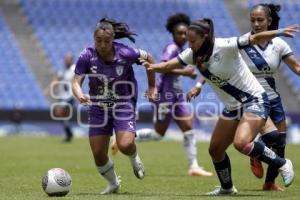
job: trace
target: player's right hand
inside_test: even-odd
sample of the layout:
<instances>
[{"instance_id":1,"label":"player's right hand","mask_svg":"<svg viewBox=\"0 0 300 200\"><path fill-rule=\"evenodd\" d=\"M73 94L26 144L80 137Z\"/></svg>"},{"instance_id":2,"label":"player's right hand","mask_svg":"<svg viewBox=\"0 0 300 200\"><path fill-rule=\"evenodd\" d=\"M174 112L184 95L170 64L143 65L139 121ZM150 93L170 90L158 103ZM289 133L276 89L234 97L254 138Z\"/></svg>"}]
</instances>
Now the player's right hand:
<instances>
[{"instance_id":1,"label":"player's right hand","mask_svg":"<svg viewBox=\"0 0 300 200\"><path fill-rule=\"evenodd\" d=\"M78 101L79 99L80 104L85 105L91 105L92 103L90 99L90 96L87 94L81 94L83 95L79 96Z\"/></svg>"}]
</instances>

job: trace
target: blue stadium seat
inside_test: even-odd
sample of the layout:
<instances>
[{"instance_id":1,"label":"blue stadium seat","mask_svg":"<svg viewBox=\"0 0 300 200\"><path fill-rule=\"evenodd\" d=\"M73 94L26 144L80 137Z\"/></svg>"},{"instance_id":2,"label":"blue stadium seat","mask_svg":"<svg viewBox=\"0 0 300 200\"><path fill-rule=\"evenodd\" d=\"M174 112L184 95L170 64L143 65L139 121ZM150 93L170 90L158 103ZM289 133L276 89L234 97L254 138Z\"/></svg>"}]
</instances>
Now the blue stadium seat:
<instances>
[{"instance_id":1,"label":"blue stadium seat","mask_svg":"<svg viewBox=\"0 0 300 200\"><path fill-rule=\"evenodd\" d=\"M10 31L0 12L0 36L1 40L0 45L0 50L1 54L0 61L0 77L1 75L0 90L1 98L0 105L0 109L13 109L17 106L21 106L22 109L45 109L49 107L48 103L46 99L42 94L41 90L38 85L28 67L25 61L17 47L14 37ZM31 96L35 97L38 96L39 98L32 100Z\"/></svg>"}]
</instances>

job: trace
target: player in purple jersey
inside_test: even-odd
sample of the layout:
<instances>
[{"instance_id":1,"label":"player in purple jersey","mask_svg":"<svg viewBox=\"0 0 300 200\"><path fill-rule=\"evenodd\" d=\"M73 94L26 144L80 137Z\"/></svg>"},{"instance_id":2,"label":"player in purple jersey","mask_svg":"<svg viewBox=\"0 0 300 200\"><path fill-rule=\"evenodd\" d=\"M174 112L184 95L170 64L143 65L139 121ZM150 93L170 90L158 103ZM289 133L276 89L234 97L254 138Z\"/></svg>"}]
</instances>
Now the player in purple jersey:
<instances>
[{"instance_id":1,"label":"player in purple jersey","mask_svg":"<svg viewBox=\"0 0 300 200\"><path fill-rule=\"evenodd\" d=\"M137 98L137 84L132 66L135 63L139 63L139 58L145 59L153 63L153 57L148 53L142 50L131 48L120 43L114 42L114 39L127 38L134 42L133 34L125 23L117 22L111 19L103 18L97 24L94 33L94 45L86 48L81 53L76 65L75 72L75 76L72 83L72 87L74 95L81 104L89 105L88 115L89 127L89 140L95 163L100 174L109 182L108 187L100 194L108 194L117 192L120 185L120 180L115 171L113 163L108 156L109 142L114 129L116 136L116 140L121 152L128 156L133 168L135 176L141 180L144 176L144 166L138 155L135 143L135 132L136 122L135 109ZM147 72L149 89L147 90L151 99L155 95L155 74L151 72ZM83 94L81 86L86 74L89 78L89 95Z\"/></svg>"},{"instance_id":2,"label":"player in purple jersey","mask_svg":"<svg viewBox=\"0 0 300 200\"><path fill-rule=\"evenodd\" d=\"M179 56L168 61L155 64L152 64L146 61L141 61L148 70L164 73L176 68L180 68L184 65L191 64L195 64L201 73L212 87L225 104L225 108L217 123L212 135L209 150L221 186L205 195L230 195L238 193L231 180L231 166L229 157L225 151L232 143L237 150L243 154L252 157L256 157L262 161L275 166L280 172L286 187L292 184L294 177L294 173L292 164L290 160L281 158L273 151L260 142L254 141L254 139L265 123L269 114L270 105L265 91L248 68L239 53L239 48L251 45L274 38L278 36L293 37L295 32L298 32L299 25L293 25L283 29L279 32L274 30L259 33L245 37L221 38L215 38L213 20L206 18L191 22L187 33L190 48L179 54Z\"/></svg>"},{"instance_id":3,"label":"player in purple jersey","mask_svg":"<svg viewBox=\"0 0 300 200\"><path fill-rule=\"evenodd\" d=\"M175 69L168 73L162 74L160 75L156 84L159 94L154 106L156 116L156 120L154 125L154 129L148 129L148 128L137 130L136 135L136 141L147 141L160 140L165 134L172 119L173 118L184 134L183 140L183 144L188 160L188 175L193 176L212 176L212 173L204 170L203 168L199 166L197 159L196 134L192 127L192 118L191 113L185 99L185 95L183 94L181 80L181 75L191 77L189 78L195 79L197 75L194 71L192 67L188 67L181 69ZM181 52L182 52L187 40L186 37L187 29L190 23L190 18L185 14L179 13L169 17L167 21L166 28L173 37L173 42L169 43L164 49L161 61L167 61L177 56ZM118 147L114 141L111 146L113 155L117 153ZM172 110L174 110L174 114L173 116Z\"/></svg>"}]
</instances>

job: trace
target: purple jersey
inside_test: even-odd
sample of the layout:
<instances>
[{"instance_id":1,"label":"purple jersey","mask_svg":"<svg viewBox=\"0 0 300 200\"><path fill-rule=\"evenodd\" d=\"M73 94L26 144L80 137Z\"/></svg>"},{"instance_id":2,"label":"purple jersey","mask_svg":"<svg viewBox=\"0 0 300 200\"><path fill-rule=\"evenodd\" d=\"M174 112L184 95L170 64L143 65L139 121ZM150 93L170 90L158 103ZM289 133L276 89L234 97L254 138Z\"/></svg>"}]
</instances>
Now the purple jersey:
<instances>
[{"instance_id":1,"label":"purple jersey","mask_svg":"<svg viewBox=\"0 0 300 200\"><path fill-rule=\"evenodd\" d=\"M172 92L182 92L182 87L181 80L180 76L170 73L164 73L166 74L161 74L158 79L156 84L159 92L163 92L167 91ZM164 49L163 54L161 60L162 61L166 61L170 60L178 55L183 49L178 46L175 42L170 42Z\"/></svg>"},{"instance_id":2,"label":"purple jersey","mask_svg":"<svg viewBox=\"0 0 300 200\"><path fill-rule=\"evenodd\" d=\"M142 50L134 49L119 43L114 42L113 45L115 55L114 56L114 60L111 62L104 62L101 57L96 50L95 46L88 47L82 51L76 65L75 73L81 75L87 74L89 77L89 93L93 102L100 102L111 108L114 102L131 102L135 104L137 100L137 84L132 66L132 64L137 63L140 56Z\"/></svg>"}]
</instances>

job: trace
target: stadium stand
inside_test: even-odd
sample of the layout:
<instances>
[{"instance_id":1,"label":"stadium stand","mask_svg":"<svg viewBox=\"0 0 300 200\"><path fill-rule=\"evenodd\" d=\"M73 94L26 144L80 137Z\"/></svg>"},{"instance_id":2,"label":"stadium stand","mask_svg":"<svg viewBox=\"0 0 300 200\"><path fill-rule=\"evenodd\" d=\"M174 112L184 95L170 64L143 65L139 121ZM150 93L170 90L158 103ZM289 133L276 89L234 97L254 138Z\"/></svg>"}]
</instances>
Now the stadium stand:
<instances>
[{"instance_id":1,"label":"stadium stand","mask_svg":"<svg viewBox=\"0 0 300 200\"><path fill-rule=\"evenodd\" d=\"M86 45L93 43L92 33L96 22L102 17L107 16L128 23L132 30L136 31L138 35L136 42L136 46L152 53L158 61L164 46L170 41L171 37L166 31L164 26L168 16L177 12L183 12L187 13L194 19L204 17L210 17L215 20L216 35L222 37L239 35L237 28L226 8L223 1L195 0L116 0L112 1L108 0L41 0L37 1L33 0L20 0L21 5L29 23L32 27L41 45L45 50L53 65L56 71L61 69L63 65L61 57L67 52L71 52L76 56ZM219 106L219 101L215 95L208 86L205 86L201 98L197 98L197 102L216 102ZM140 93L146 90L146 82L144 81L145 71L143 67L135 67L136 76L139 84L139 89ZM184 78L183 85L185 91L191 88L195 81ZM207 111L209 107L204 105L198 108L199 112ZM139 94L140 103L147 102ZM128 44L128 41L122 41Z\"/></svg>"},{"instance_id":2,"label":"stadium stand","mask_svg":"<svg viewBox=\"0 0 300 200\"><path fill-rule=\"evenodd\" d=\"M15 41L14 37L0 12L0 50L1 54L0 63L0 77L1 75L0 84L0 109L5 110L13 109L17 107L24 110L45 109L49 109L49 104L46 99L43 95L35 79L29 69L27 64L24 59Z\"/></svg>"}]
</instances>

